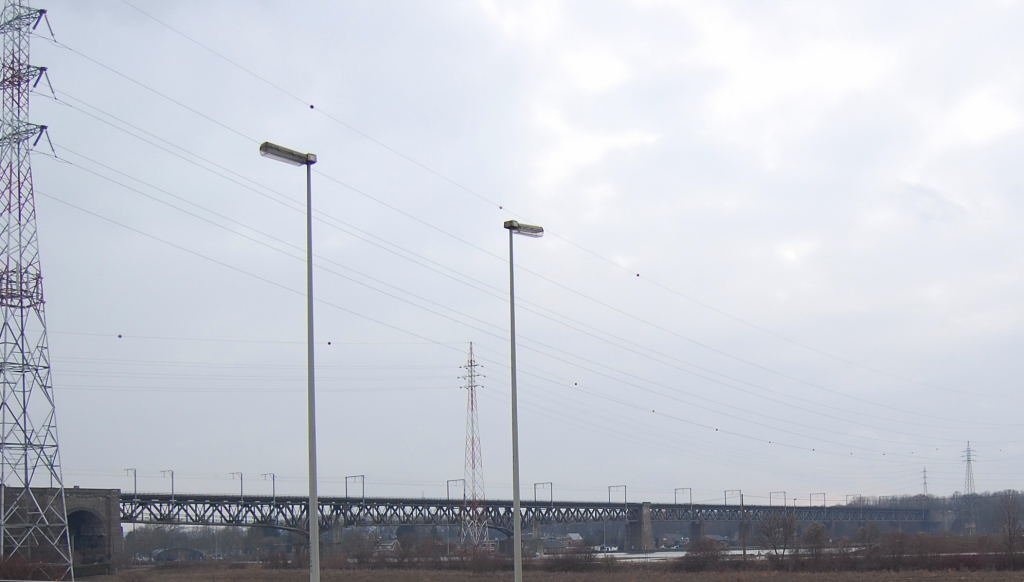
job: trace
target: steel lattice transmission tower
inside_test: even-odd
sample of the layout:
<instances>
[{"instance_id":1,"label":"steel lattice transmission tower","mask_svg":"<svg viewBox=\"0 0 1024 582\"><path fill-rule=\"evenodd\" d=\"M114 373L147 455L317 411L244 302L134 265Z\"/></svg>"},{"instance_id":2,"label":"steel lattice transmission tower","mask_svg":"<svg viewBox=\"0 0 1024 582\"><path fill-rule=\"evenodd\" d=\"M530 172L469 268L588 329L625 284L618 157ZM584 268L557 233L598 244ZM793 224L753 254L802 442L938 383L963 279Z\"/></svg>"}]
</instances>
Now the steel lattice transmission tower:
<instances>
[{"instance_id":1,"label":"steel lattice transmission tower","mask_svg":"<svg viewBox=\"0 0 1024 582\"><path fill-rule=\"evenodd\" d=\"M467 512L463 521L463 535L464 543L476 549L486 538L487 530L485 513L481 503L485 500L482 454L479 432L479 421L476 389L483 387L477 382L484 376L478 372L479 365L475 359L472 341L470 342L467 362L463 367L466 374L460 377L465 381L463 388L467 390L465 459L464 476L468 491Z\"/></svg>"},{"instance_id":2,"label":"steel lattice transmission tower","mask_svg":"<svg viewBox=\"0 0 1024 582\"><path fill-rule=\"evenodd\" d=\"M965 476L964 495L972 495L976 493L973 467L974 459L974 452L970 445L970 441L967 442L967 447L963 452L963 458L965 462Z\"/></svg>"},{"instance_id":3,"label":"steel lattice transmission tower","mask_svg":"<svg viewBox=\"0 0 1024 582\"><path fill-rule=\"evenodd\" d=\"M29 41L31 32L45 18L45 11L32 9L24 0L6 0L0 15L0 33L2 37L2 115L0 131L0 185L2 200L3 265L0 274L0 306L4 322L0 335L0 379L3 388L0 409L0 557L4 561L26 562L37 570L32 576L58 580L73 579L72 559L59 454L54 400L51 380L33 186L29 152L46 128L29 122L29 94L46 70L29 64Z\"/></svg>"},{"instance_id":4,"label":"steel lattice transmission tower","mask_svg":"<svg viewBox=\"0 0 1024 582\"><path fill-rule=\"evenodd\" d=\"M975 459L975 454L968 440L966 449L962 452L965 466L964 501L965 499L964 530L966 535L973 536L976 534L976 519L977 513L976 509L975 486L973 467Z\"/></svg>"}]
</instances>

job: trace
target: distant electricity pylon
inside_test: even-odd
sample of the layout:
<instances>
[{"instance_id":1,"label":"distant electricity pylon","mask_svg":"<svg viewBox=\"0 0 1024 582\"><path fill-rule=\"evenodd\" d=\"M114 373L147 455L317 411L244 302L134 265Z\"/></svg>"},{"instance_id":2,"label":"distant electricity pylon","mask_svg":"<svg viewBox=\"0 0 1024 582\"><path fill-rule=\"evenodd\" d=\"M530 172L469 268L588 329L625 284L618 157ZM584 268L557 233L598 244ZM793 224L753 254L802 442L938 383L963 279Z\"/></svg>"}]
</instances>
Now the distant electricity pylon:
<instances>
[{"instance_id":1,"label":"distant electricity pylon","mask_svg":"<svg viewBox=\"0 0 1024 582\"><path fill-rule=\"evenodd\" d=\"M975 494L975 484L973 468L974 459L974 452L971 447L969 440L967 443L967 447L963 452L963 457L965 464L965 475L964 494L967 495Z\"/></svg>"},{"instance_id":2,"label":"distant electricity pylon","mask_svg":"<svg viewBox=\"0 0 1024 582\"><path fill-rule=\"evenodd\" d=\"M0 208L4 249L0 274L0 307L4 321L0 336L0 381L2 388L0 415L0 560L25 562L33 571L31 577L56 580L73 579L72 560L58 444L57 426L50 369L30 153L47 128L29 122L29 97L32 89L45 76L45 68L29 65L29 42L32 31L45 19L46 11L31 9L24 0L6 0L0 15L0 33L2 37L0 139Z\"/></svg>"},{"instance_id":3,"label":"distant electricity pylon","mask_svg":"<svg viewBox=\"0 0 1024 582\"><path fill-rule=\"evenodd\" d=\"M924 467L922 472L923 480L923 495L928 497L928 486L927 473L927 469L928 468Z\"/></svg>"},{"instance_id":4,"label":"distant electricity pylon","mask_svg":"<svg viewBox=\"0 0 1024 582\"><path fill-rule=\"evenodd\" d=\"M477 397L476 390L482 386L478 384L478 379L484 377L476 371L479 366L475 359L472 342L470 342L467 363L462 367L466 374L460 377L465 382L463 388L467 390L465 459L464 476L468 489L467 510L463 523L463 535L464 543L472 547L477 547L487 538L486 517L481 503L485 500L482 454L480 442Z\"/></svg>"}]
</instances>

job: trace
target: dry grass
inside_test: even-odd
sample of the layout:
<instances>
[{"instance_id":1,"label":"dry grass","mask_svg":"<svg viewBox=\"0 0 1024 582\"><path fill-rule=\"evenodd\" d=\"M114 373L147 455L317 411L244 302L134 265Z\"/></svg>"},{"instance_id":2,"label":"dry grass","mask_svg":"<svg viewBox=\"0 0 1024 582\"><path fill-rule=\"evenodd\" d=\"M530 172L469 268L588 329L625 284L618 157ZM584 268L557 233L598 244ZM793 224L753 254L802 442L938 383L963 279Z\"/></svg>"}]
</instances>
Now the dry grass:
<instances>
[{"instance_id":1,"label":"dry grass","mask_svg":"<svg viewBox=\"0 0 1024 582\"><path fill-rule=\"evenodd\" d=\"M564 573L527 571L525 577L528 582L811 582L916 582L939 581L989 582L1024 582L1024 572L939 572L931 571L820 573L756 572L672 573L637 567L615 572ZM90 579L99 582L303 582L309 578L304 570L271 570L254 567L244 569L196 567L128 570L114 576ZM480 573L432 570L327 570L321 578L326 582L503 582L512 580L512 572Z\"/></svg>"}]
</instances>

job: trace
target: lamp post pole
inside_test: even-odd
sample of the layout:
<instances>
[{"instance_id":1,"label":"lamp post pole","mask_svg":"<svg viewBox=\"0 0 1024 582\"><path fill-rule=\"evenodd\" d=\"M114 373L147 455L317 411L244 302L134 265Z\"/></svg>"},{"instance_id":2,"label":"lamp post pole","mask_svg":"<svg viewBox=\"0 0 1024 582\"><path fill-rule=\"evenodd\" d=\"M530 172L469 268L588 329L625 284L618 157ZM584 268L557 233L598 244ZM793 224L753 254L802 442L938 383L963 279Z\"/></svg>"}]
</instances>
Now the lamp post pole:
<instances>
[{"instance_id":1,"label":"lamp post pole","mask_svg":"<svg viewBox=\"0 0 1024 582\"><path fill-rule=\"evenodd\" d=\"M316 418L315 409L314 335L313 271L312 232L311 168L316 159L314 155L306 164L307 190L306 203L307 251L307 393L309 493L309 505L308 509L310 548L310 582L320 582L319 515L319 507L317 489Z\"/></svg>"},{"instance_id":2,"label":"lamp post pole","mask_svg":"<svg viewBox=\"0 0 1024 582\"><path fill-rule=\"evenodd\" d=\"M512 451L513 491L513 538L514 582L522 582L523 578L522 551L522 527L520 509L521 502L520 497L518 425L517 394L516 344L515 323L514 288L514 245L513 240L514 230L509 229L510 307L510 338L511 388Z\"/></svg>"},{"instance_id":3,"label":"lamp post pole","mask_svg":"<svg viewBox=\"0 0 1024 582\"><path fill-rule=\"evenodd\" d=\"M522 224L514 220L504 222L504 226L509 232L509 243L510 327L511 404L512 436L513 517L513 536L514 582L522 582L523 578L522 549L522 528L520 508L519 455L518 438L517 383L516 352L514 274L514 235L518 234L535 238L542 236L544 231L542 227L533 225Z\"/></svg>"},{"instance_id":4,"label":"lamp post pole","mask_svg":"<svg viewBox=\"0 0 1024 582\"><path fill-rule=\"evenodd\" d=\"M312 219L311 166L317 162L316 154L304 153L277 145L270 142L263 142L259 149L261 155L292 165L304 165L306 169L306 248L307 316L307 420L309 499L307 514L309 524L310 582L320 582L319 513L319 506L317 494L317 471L315 405L314 342Z\"/></svg>"}]
</instances>

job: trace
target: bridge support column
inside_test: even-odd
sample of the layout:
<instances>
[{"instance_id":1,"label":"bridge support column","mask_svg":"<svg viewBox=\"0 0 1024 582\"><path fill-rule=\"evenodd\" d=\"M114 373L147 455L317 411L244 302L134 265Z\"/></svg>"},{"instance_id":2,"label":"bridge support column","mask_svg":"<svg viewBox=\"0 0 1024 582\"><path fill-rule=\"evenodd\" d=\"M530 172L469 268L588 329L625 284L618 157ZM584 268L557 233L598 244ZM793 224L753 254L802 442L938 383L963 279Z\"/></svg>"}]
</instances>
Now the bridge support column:
<instances>
[{"instance_id":1,"label":"bridge support column","mask_svg":"<svg viewBox=\"0 0 1024 582\"><path fill-rule=\"evenodd\" d=\"M640 551L645 552L653 550L655 546L654 541L653 526L651 516L651 505L648 501L642 504L639 521L627 522L625 532L625 549L628 551Z\"/></svg>"},{"instance_id":2,"label":"bridge support column","mask_svg":"<svg viewBox=\"0 0 1024 582\"><path fill-rule=\"evenodd\" d=\"M120 522L121 514L120 510L121 498L120 491L115 489L83 489L76 486L65 489L68 531L73 551L75 573L82 576L113 573L123 560L123 533Z\"/></svg>"},{"instance_id":3,"label":"bridge support column","mask_svg":"<svg viewBox=\"0 0 1024 582\"><path fill-rule=\"evenodd\" d=\"M747 549L751 528L751 522L745 519L738 524L738 536L744 559L747 554Z\"/></svg>"},{"instance_id":4,"label":"bridge support column","mask_svg":"<svg viewBox=\"0 0 1024 582\"><path fill-rule=\"evenodd\" d=\"M689 534L690 543L692 544L702 539L704 535L704 521L690 521Z\"/></svg>"}]
</instances>

